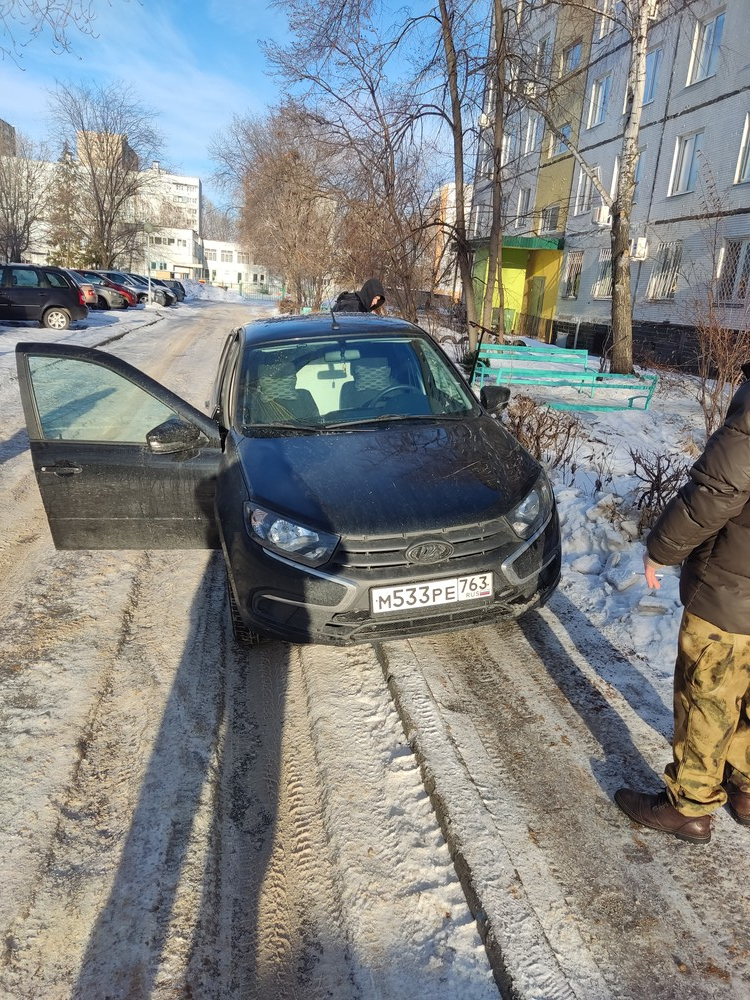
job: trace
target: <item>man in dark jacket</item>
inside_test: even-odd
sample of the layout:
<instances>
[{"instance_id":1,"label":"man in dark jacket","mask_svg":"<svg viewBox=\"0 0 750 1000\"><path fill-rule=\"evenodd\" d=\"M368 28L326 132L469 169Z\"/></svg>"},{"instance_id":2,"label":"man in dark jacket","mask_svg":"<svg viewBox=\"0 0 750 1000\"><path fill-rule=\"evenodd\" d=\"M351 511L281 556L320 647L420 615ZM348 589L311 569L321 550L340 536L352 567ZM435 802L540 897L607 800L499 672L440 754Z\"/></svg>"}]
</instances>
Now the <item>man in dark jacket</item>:
<instances>
[{"instance_id":1,"label":"man in dark jacket","mask_svg":"<svg viewBox=\"0 0 750 1000\"><path fill-rule=\"evenodd\" d=\"M712 435L678 495L669 503L646 540L645 574L648 587L659 588L656 572L660 565L681 565L680 596L684 609L678 640L678 654L675 668L673 760L665 769L666 790L655 796L625 788L616 792L615 801L630 818L643 825L695 843L708 843L711 835L711 814L726 803L737 823L750 827L750 381L746 381L733 396L724 425ZM750 365L742 369L750 376Z\"/></svg>"},{"instance_id":2,"label":"man in dark jacket","mask_svg":"<svg viewBox=\"0 0 750 1000\"><path fill-rule=\"evenodd\" d=\"M376 278L369 278L363 285L359 292L344 292L339 295L333 307L334 312L344 311L349 312L362 312L366 313L378 310L385 302L385 292L381 282Z\"/></svg>"}]
</instances>

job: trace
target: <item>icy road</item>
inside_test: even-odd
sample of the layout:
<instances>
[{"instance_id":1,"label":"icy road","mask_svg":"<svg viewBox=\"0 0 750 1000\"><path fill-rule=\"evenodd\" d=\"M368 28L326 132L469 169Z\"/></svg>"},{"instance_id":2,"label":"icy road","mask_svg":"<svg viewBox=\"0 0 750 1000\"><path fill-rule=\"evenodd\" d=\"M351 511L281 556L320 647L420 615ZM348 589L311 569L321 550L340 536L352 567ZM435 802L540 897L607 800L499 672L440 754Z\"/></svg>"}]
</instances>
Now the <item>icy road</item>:
<instances>
[{"instance_id":1,"label":"icy road","mask_svg":"<svg viewBox=\"0 0 750 1000\"><path fill-rule=\"evenodd\" d=\"M611 792L625 777L655 785L667 751L670 719L664 683L649 680L627 652L628 636L616 645L563 587L547 610L522 622L452 635L345 651L271 643L248 651L234 646L224 603L223 572L218 554L195 552L57 553L52 546L26 448L12 352L18 339L71 339L116 353L202 407L226 333L254 311L240 304L196 301L172 310L97 315L63 335L22 327L0 329L0 914L4 945L0 968L1 1000L359 1000L482 1000L503 994L516 1000L750 999L750 834L722 814L713 844L702 851L634 828L612 805Z\"/></svg>"}]
</instances>

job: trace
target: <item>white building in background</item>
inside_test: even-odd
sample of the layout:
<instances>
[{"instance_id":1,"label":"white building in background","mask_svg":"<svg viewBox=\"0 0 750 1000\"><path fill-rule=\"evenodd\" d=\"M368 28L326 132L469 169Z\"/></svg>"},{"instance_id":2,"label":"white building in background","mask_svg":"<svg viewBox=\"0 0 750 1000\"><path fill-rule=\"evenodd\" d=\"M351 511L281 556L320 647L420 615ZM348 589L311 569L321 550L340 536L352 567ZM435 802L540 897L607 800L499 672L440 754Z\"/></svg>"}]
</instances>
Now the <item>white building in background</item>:
<instances>
[{"instance_id":1,"label":"white building in background","mask_svg":"<svg viewBox=\"0 0 750 1000\"><path fill-rule=\"evenodd\" d=\"M246 295L261 294L281 295L282 280L269 275L266 268L253 262L249 254L241 249L238 244L232 242L203 239L204 269L204 277L210 284L235 289Z\"/></svg>"},{"instance_id":2,"label":"white building in background","mask_svg":"<svg viewBox=\"0 0 750 1000\"><path fill-rule=\"evenodd\" d=\"M143 172L146 182L144 199L145 207L150 210L148 220L153 224L189 228L200 235L202 227L201 207L202 203L202 184L199 177L172 174L164 171L160 166L159 161L154 161L151 167Z\"/></svg>"}]
</instances>

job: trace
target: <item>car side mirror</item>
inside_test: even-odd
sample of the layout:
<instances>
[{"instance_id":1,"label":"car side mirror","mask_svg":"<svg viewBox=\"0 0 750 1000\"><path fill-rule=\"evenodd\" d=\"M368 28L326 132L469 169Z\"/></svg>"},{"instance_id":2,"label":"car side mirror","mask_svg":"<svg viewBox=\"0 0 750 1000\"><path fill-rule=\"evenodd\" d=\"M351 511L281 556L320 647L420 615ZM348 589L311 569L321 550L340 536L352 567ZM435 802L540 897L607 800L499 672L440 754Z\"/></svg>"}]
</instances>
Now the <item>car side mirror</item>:
<instances>
[{"instance_id":1,"label":"car side mirror","mask_svg":"<svg viewBox=\"0 0 750 1000\"><path fill-rule=\"evenodd\" d=\"M175 416L168 419L147 433L146 438L150 450L156 454L168 454L191 450L207 445L208 439L201 429L192 423Z\"/></svg>"},{"instance_id":2,"label":"car side mirror","mask_svg":"<svg viewBox=\"0 0 750 1000\"><path fill-rule=\"evenodd\" d=\"M483 407L491 413L494 413L507 407L510 396L510 387L502 385L486 385L481 387L480 392L480 401Z\"/></svg>"}]
</instances>

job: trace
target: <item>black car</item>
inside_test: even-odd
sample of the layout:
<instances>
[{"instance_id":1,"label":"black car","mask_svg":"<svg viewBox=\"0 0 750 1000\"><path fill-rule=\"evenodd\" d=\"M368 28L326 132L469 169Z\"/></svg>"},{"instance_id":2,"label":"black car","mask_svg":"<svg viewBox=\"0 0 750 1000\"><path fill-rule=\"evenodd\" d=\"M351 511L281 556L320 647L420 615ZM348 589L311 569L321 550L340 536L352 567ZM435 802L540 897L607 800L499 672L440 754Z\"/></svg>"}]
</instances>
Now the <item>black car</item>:
<instances>
[{"instance_id":1,"label":"black car","mask_svg":"<svg viewBox=\"0 0 750 1000\"><path fill-rule=\"evenodd\" d=\"M89 348L58 344L18 344L17 365L33 463L55 544L62 549L222 547L226 561L229 603L236 637L252 643L264 637L339 645L456 629L516 616L546 601L558 584L561 562L559 525L552 489L542 468L492 414L509 398L506 387L485 386L481 406L452 364L423 330L400 319L368 315L315 315L258 320L233 331L225 343L208 416L120 359Z\"/></svg>"},{"instance_id":2,"label":"black car","mask_svg":"<svg viewBox=\"0 0 750 1000\"><path fill-rule=\"evenodd\" d=\"M25 321L35 321L48 328L63 332L73 321L87 318L88 312L83 292L74 279L61 268L50 266L12 263L0 266L0 320Z\"/></svg>"},{"instance_id":3,"label":"black car","mask_svg":"<svg viewBox=\"0 0 750 1000\"><path fill-rule=\"evenodd\" d=\"M161 279L161 283L167 287L175 293L179 302L185 301L186 296L186 291L182 281L175 279Z\"/></svg>"}]
</instances>

